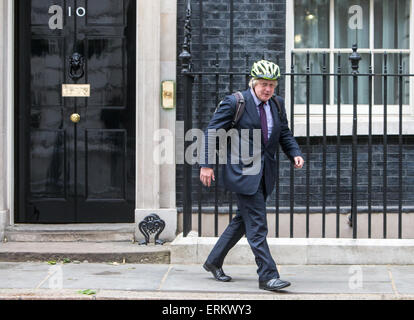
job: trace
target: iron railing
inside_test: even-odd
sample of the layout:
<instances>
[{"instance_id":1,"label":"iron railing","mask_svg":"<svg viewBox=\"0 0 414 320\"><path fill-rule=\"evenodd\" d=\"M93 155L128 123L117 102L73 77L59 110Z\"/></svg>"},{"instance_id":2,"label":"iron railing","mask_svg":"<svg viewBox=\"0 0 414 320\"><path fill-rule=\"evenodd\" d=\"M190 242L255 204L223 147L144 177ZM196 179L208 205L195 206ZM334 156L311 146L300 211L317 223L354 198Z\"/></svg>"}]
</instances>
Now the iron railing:
<instances>
[{"instance_id":1,"label":"iron railing","mask_svg":"<svg viewBox=\"0 0 414 320\"><path fill-rule=\"evenodd\" d=\"M355 44L349 59L352 71L348 73L341 73L341 54L337 55L337 70L334 74L327 72L327 53L322 53L323 62L321 73L311 73L310 52L306 53L306 73L295 72L295 52L291 54L290 72L282 74L290 81L290 128L294 133L295 115L295 91L298 85L295 81L298 77L306 77L306 135L304 139L305 153L305 183L306 203L304 213L306 217L306 237L310 237L311 195L311 169L310 165L311 149L311 79L322 78L323 97L322 106L322 180L321 195L322 205L320 209L322 218L321 237L326 237L327 154L327 91L330 77L336 78L337 93L336 178L336 205L334 209L336 213L336 237L340 238L340 215L343 210L340 199L343 194L341 182L341 147L343 139L341 132L341 100L342 78L352 78L352 166L350 196L350 209L349 224L352 229L352 237L357 239L358 225L358 213L360 209L358 202L358 112L358 99L360 95L368 94L368 101L367 190L368 196L366 210L368 217L368 239L372 236L373 192L373 174L372 170L373 156L373 81L378 76L383 82L383 132L382 139L383 151L382 184L383 196L382 209L383 225L382 236L387 239L387 219L390 209L398 215L398 239L403 237L403 210L407 211L411 208L403 208L403 93L403 80L414 75L403 72L402 53L399 53L398 73L389 73L387 66L387 52L383 53L383 69L381 73L373 73L373 67L370 62L369 73L359 73L359 63L362 59ZM191 47L192 28L191 23L191 1L187 1L184 42L180 56L182 81L185 132L195 127L203 128L203 115L212 116L209 109L205 109L203 103L206 85L213 92L214 100L212 107L216 106L223 96L221 85L224 81L227 94L233 93L235 78L243 78L247 87L249 77L250 57L246 55L245 72L234 72L231 58L229 70L223 72L219 67L219 58L217 53L215 71L206 72L193 70ZM388 163L388 130L387 125L388 121L387 96L388 80L394 76L398 82L398 197L398 205L390 208L388 204L388 177L387 173ZM192 213L197 212L197 228L199 235L202 235L203 225L203 193L206 191L199 180L196 185L194 181L197 177L198 167L185 162L183 169L182 211L183 215L183 232L185 237L192 229ZM223 195L218 188L219 166L217 163L215 170L216 182L214 188L214 235L219 236L219 212L227 211L230 221L234 214L232 193L228 194L228 208L222 206ZM295 197L295 169L290 165L290 196L289 203L290 225L289 231L290 237L294 237ZM279 236L280 220L280 195L276 191L273 210L275 214L275 237ZM368 79L369 92L358 92L358 81L362 78ZM277 164L276 173L279 180L281 155L279 150L276 155ZM185 150L193 142L185 141ZM200 23L202 23L202 7L200 7ZM198 115L193 119L193 110ZM195 105L195 98L199 103ZM202 33L200 37L202 44Z\"/></svg>"}]
</instances>

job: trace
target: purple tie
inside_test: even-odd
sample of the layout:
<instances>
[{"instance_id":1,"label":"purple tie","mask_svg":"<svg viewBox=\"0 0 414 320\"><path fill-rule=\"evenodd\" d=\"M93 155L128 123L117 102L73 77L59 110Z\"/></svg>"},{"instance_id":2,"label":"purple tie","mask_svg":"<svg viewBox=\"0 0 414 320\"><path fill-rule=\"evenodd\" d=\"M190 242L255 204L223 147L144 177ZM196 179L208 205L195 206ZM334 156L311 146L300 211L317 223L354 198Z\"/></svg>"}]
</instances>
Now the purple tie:
<instances>
[{"instance_id":1,"label":"purple tie","mask_svg":"<svg viewBox=\"0 0 414 320\"><path fill-rule=\"evenodd\" d=\"M265 103L263 101L259 106L260 116L262 132L264 140L264 143L267 144L268 140L268 134L267 117L264 108Z\"/></svg>"}]
</instances>

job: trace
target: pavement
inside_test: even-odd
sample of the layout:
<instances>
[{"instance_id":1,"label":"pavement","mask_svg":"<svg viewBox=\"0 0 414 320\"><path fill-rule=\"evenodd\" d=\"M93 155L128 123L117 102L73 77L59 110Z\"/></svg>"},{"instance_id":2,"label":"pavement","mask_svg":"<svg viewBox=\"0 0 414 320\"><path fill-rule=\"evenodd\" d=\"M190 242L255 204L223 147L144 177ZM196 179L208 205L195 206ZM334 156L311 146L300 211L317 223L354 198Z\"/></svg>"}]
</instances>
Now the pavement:
<instances>
[{"instance_id":1,"label":"pavement","mask_svg":"<svg viewBox=\"0 0 414 320\"><path fill-rule=\"evenodd\" d=\"M155 264L142 264L111 262L103 263L92 263L85 261L65 261L57 262L53 261L33 262L0 262L0 300L316 300L414 300L414 265L278 265L281 278L291 282L291 286L279 292L269 292L258 289L256 265L225 265L222 269L234 279L227 283L218 282L199 265Z\"/></svg>"}]
</instances>

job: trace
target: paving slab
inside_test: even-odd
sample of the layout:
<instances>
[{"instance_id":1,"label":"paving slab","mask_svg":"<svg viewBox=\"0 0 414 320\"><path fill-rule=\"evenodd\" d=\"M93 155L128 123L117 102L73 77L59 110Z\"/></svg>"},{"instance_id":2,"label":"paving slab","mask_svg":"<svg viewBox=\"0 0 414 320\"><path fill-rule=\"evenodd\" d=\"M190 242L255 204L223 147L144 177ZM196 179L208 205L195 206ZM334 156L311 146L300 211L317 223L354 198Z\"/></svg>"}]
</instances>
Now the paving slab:
<instances>
[{"instance_id":1,"label":"paving slab","mask_svg":"<svg viewBox=\"0 0 414 320\"><path fill-rule=\"evenodd\" d=\"M62 288L67 289L71 288L75 289L79 288L84 289L129 290L127 291L140 290L157 290L161 282L169 267L168 265L132 265L128 264L122 265L98 264L67 264L62 266ZM48 288L49 284L45 282L40 288Z\"/></svg>"},{"instance_id":2,"label":"paving slab","mask_svg":"<svg viewBox=\"0 0 414 320\"><path fill-rule=\"evenodd\" d=\"M389 266L389 270L393 279L396 291L400 294L414 294L414 266Z\"/></svg>"},{"instance_id":3,"label":"paving slab","mask_svg":"<svg viewBox=\"0 0 414 320\"><path fill-rule=\"evenodd\" d=\"M346 293L353 294L381 293L386 294L394 294L391 280L386 266L328 266L324 265L316 266L307 266L279 266L281 278L291 282L291 286L282 291L286 293L297 294L308 294L312 293L323 294L342 294ZM251 293L255 292L260 293L264 291L258 288L258 277L256 272L257 266L237 266L233 265L224 267L225 272L233 278L231 282L223 283L214 280L211 274L204 271L200 265L189 266L181 265L172 267L165 282L163 284L161 290L207 291Z\"/></svg>"},{"instance_id":4,"label":"paving slab","mask_svg":"<svg viewBox=\"0 0 414 320\"><path fill-rule=\"evenodd\" d=\"M168 265L144 265L140 264L136 265L91 264L87 263L75 264L65 264L49 265L46 263L0 263L0 288L4 289L21 288L52 289L57 288L68 289L72 288L79 289L102 289L125 290L157 290L163 278L169 267Z\"/></svg>"},{"instance_id":5,"label":"paving slab","mask_svg":"<svg viewBox=\"0 0 414 320\"><path fill-rule=\"evenodd\" d=\"M392 294L394 293L391 280L386 266L340 266L334 265L328 266L324 265L312 266L309 265L305 266L283 266L281 269L281 277L286 280L293 282L288 291L300 294L313 293L326 294L324 293L335 294L342 294L346 293L353 294L360 294L377 293Z\"/></svg>"},{"instance_id":6,"label":"paving slab","mask_svg":"<svg viewBox=\"0 0 414 320\"><path fill-rule=\"evenodd\" d=\"M225 273L232 277L232 281L228 282L220 282L215 280L210 272L206 272L201 265L173 265L161 287L161 291L176 291L209 292L223 292L246 293L250 293L254 292L259 293L263 293L264 291L258 288L258 279L256 271L257 267L253 266L234 266L234 265L223 267Z\"/></svg>"},{"instance_id":7,"label":"paving slab","mask_svg":"<svg viewBox=\"0 0 414 320\"><path fill-rule=\"evenodd\" d=\"M14 289L19 288L23 289L28 288L36 288L42 281L49 272L49 265L42 263L32 263L28 264L18 263L0 263L0 288L7 289Z\"/></svg>"},{"instance_id":8,"label":"paving slab","mask_svg":"<svg viewBox=\"0 0 414 320\"><path fill-rule=\"evenodd\" d=\"M414 299L414 266L354 265L278 265L281 278L292 282L291 286L277 293L264 291L258 288L258 278L255 265L224 265L224 271L234 279L226 283L215 281L210 273L205 271L200 264L194 265L90 263L48 265L48 263L0 263L0 300L9 297L43 298L52 297L56 292L56 297L78 298L78 290L92 289L96 291L95 298L108 299L114 298L139 299L146 297L150 299L163 299L168 298L184 299L185 297L198 299L204 295L219 299L256 296L265 299L275 299L272 295L278 295L278 299L298 298L311 299L330 297L337 299L353 298L360 299Z\"/></svg>"}]
</instances>

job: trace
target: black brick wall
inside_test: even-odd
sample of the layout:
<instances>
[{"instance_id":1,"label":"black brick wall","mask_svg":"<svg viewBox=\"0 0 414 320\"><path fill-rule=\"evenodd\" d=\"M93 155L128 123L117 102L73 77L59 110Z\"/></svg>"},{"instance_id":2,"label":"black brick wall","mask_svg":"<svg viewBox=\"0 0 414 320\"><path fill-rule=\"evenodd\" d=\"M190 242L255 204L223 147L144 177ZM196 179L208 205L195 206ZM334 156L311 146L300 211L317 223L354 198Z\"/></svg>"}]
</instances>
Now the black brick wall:
<instances>
[{"instance_id":1,"label":"black brick wall","mask_svg":"<svg viewBox=\"0 0 414 320\"><path fill-rule=\"evenodd\" d=\"M249 68L253 61L261 59L263 55L268 59L279 62L283 73L285 70L285 61L284 57L285 47L285 1L275 0L240 0L234 1L233 12L233 45L230 47L231 39L230 0L202 0L204 14L200 15L200 2L192 0L192 51L194 71L210 72L218 70L222 72L228 71L241 72L246 71L246 54L249 54ZM203 111L200 122L205 125L215 107L215 76L203 77L204 88ZM244 77L234 77L231 89L229 77L220 77L219 94L220 98L234 90L240 90L246 87ZM179 56L183 42L186 0L178 0L178 40L177 52ZM182 79L178 76L178 90L177 119L182 120L183 111L182 106ZM198 108L195 108L194 117L198 119ZM178 63L178 75L180 74L182 64ZM280 87L280 93L283 94L283 81ZM217 68L216 53L219 59ZM195 106L198 101L195 97ZM196 77L196 82L200 80Z\"/></svg>"},{"instance_id":2,"label":"black brick wall","mask_svg":"<svg viewBox=\"0 0 414 320\"><path fill-rule=\"evenodd\" d=\"M233 45L233 55L230 54L230 0L203 0L203 15L201 19L199 1L192 1L192 50L194 71L210 72L218 70L222 72L231 71L243 72L247 70L246 63L246 53L250 55L248 65L264 56L279 63L281 70L285 73L285 14L286 6L285 1L275 0L234 0ZM193 100L193 126L204 130L212 115L218 101L231 92L246 89L246 78L242 76L220 76L218 86L220 91L216 92L216 76L195 77ZM311 141L311 159L304 159L311 162L311 187L310 206L315 207L322 206L322 139L314 136ZM414 205L414 156L414 137L404 137L403 206ZM351 175L352 169L351 150L352 139L343 136L341 148L341 185L340 192L341 206L351 206ZM398 138L389 137L388 162L388 205L398 205ZM383 179L383 149L381 137L374 137L373 158L373 174L372 205L382 205L383 199L382 183ZM358 149L358 205L367 206L368 195L367 190L368 177L367 160L367 137L360 137ZM327 159L327 172L326 207L336 206L336 138L328 138ZM281 153L279 189L280 207L288 207L290 202L290 170L288 161L285 155ZM306 170L295 171L295 206L301 207L306 205ZM177 51L180 55L183 41L185 13L185 0L178 0L178 38ZM181 65L179 61L177 69L177 121L183 121L183 84L181 74ZM182 165L177 165L177 207L181 208L183 186ZM202 188L202 206L214 206L214 189ZM199 169L193 168L193 205L197 206L199 187ZM226 206L228 202L228 195L220 190L220 205ZM284 97L284 82L282 78L279 88L279 94ZM297 139L304 153L306 149L304 139ZM270 206L274 205L275 193L273 193L268 202ZM200 25L202 21L202 36L200 36Z\"/></svg>"},{"instance_id":3,"label":"black brick wall","mask_svg":"<svg viewBox=\"0 0 414 320\"><path fill-rule=\"evenodd\" d=\"M323 182L322 169L323 146L321 137L311 137L310 158L306 160L306 141L302 137L297 140L305 156L305 161L310 161L310 207L322 207L322 186ZM340 149L340 187L339 192L341 209L351 207L352 177L352 137L342 137ZM398 137L389 135L387 153L387 207L397 207L399 202L399 154ZM414 136L405 136L403 144L402 171L403 180L402 197L403 207L414 206L414 143ZM383 207L383 181L384 151L382 136L374 136L372 150L372 169L371 206ZM336 137L328 137L327 141L326 156L327 161L326 172L326 207L336 207L337 187L337 154ZM359 137L357 150L358 156L357 205L363 208L368 206L368 137ZM285 155L281 151L280 156L280 173L279 184L267 201L269 207L275 207L275 194L277 189L279 196L281 209L290 207L290 163ZM306 206L306 166L301 170L295 170L294 185L294 202L295 208L302 208ZM214 206L215 189L202 187L202 207L209 207ZM193 189L193 206L197 206L199 194L199 170L194 170ZM219 206L229 206L229 194L219 188ZM177 206L181 208L182 200L182 178L180 175L177 179L177 185L181 188L177 194Z\"/></svg>"},{"instance_id":4,"label":"black brick wall","mask_svg":"<svg viewBox=\"0 0 414 320\"><path fill-rule=\"evenodd\" d=\"M323 147L322 138L312 137L310 151L310 158L305 160L310 161L310 206L322 207L322 169ZM398 206L399 194L399 155L398 136L388 136L387 157L387 206ZM351 207L352 177L352 137L342 137L340 149L340 184L339 193L341 201L341 206ZM374 136L372 150L372 186L371 190L372 206L383 206L383 190L384 147L382 136ZM413 189L414 181L414 164L412 160L414 155L414 136L405 136L403 140L402 169L403 184L402 193L403 206L412 206L414 193ZM360 207L368 206L368 137L358 137L357 158L357 202ZM326 207L336 207L337 179L337 152L336 137L328 137L327 141L326 156L327 161L326 170ZM306 206L306 169L295 170L295 206L301 207ZM288 206L290 193L290 173L286 157L284 157L281 173L279 191L280 197L282 201L281 206ZM304 154L306 153L305 139L297 139Z\"/></svg>"}]
</instances>

